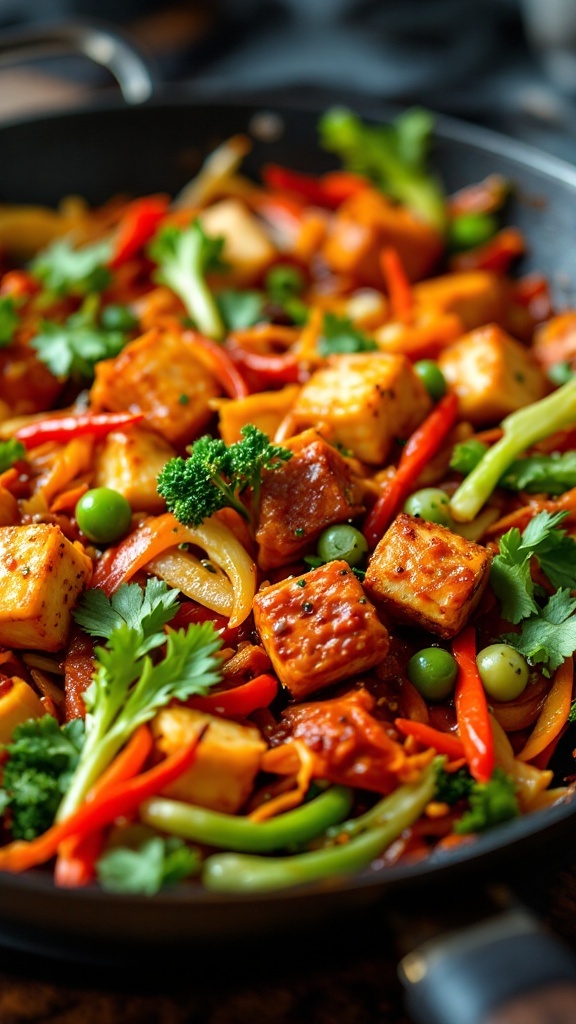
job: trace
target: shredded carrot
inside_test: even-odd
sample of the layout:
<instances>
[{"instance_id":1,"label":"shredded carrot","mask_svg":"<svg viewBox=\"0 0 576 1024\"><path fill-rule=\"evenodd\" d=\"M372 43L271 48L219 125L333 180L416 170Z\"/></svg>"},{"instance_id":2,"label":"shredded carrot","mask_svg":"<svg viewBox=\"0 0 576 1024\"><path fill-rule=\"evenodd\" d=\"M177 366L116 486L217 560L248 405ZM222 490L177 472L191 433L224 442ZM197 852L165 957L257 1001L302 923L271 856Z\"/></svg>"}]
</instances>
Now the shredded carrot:
<instances>
[{"instance_id":1,"label":"shredded carrot","mask_svg":"<svg viewBox=\"0 0 576 1024\"><path fill-rule=\"evenodd\" d=\"M516 756L518 760L530 762L547 748L559 734L567 721L571 706L574 676L574 670L573 657L565 660L556 671L552 686L546 698L534 727L524 747Z\"/></svg>"},{"instance_id":2,"label":"shredded carrot","mask_svg":"<svg viewBox=\"0 0 576 1024\"><path fill-rule=\"evenodd\" d=\"M414 301L410 282L397 250L391 247L385 247L381 254L380 261L390 301L391 311L394 318L406 323L411 321L414 309Z\"/></svg>"},{"instance_id":3,"label":"shredded carrot","mask_svg":"<svg viewBox=\"0 0 576 1024\"><path fill-rule=\"evenodd\" d=\"M88 482L82 482L57 496L50 506L50 512L54 513L62 511L70 511L74 509L78 501L89 488Z\"/></svg>"}]
</instances>

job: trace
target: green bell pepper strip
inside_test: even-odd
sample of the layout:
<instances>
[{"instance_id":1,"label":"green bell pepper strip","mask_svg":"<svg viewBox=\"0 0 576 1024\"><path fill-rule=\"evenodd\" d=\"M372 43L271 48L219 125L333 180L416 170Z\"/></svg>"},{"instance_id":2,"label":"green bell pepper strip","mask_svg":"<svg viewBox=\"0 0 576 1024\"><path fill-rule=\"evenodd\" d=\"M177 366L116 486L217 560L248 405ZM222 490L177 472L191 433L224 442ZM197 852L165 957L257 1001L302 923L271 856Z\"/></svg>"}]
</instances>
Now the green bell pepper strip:
<instances>
[{"instance_id":1,"label":"green bell pepper strip","mask_svg":"<svg viewBox=\"0 0 576 1024\"><path fill-rule=\"evenodd\" d=\"M304 843L320 835L330 826L345 819L352 807L353 793L348 787L333 786L299 807L261 822L254 821L246 817L232 815L161 797L154 797L145 802L140 809L140 817L143 822L164 832L207 845L243 852L263 853L281 849Z\"/></svg>"},{"instance_id":2,"label":"green bell pepper strip","mask_svg":"<svg viewBox=\"0 0 576 1024\"><path fill-rule=\"evenodd\" d=\"M418 819L436 792L436 763L431 762L417 783L403 786L379 804L384 823L371 827L343 843L288 856L267 857L234 853L213 854L205 860L201 874L201 880L205 888L214 892L252 893L283 889L305 883L354 873L367 866L377 857L408 827ZM391 800L396 808L396 814L388 820L384 805ZM346 833L346 824L341 831Z\"/></svg>"},{"instance_id":3,"label":"green bell pepper strip","mask_svg":"<svg viewBox=\"0 0 576 1024\"><path fill-rule=\"evenodd\" d=\"M454 519L459 522L468 522L473 520L492 493L501 478L515 459L532 445L545 438L576 423L576 377L539 401L520 409L506 417L501 423L503 436L487 450L478 463L453 494L449 504L449 509Z\"/></svg>"}]
</instances>

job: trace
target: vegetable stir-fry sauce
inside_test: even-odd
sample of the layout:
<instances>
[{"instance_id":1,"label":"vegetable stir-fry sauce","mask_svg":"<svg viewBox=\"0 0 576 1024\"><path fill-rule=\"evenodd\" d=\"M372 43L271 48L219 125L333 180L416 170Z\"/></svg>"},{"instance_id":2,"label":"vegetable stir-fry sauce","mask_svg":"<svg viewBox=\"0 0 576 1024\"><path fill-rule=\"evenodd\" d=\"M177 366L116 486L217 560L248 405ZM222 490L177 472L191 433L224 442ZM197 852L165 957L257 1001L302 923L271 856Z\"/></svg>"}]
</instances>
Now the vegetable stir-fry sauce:
<instances>
[{"instance_id":1,"label":"vegetable stir-fry sauce","mask_svg":"<svg viewBox=\"0 0 576 1024\"><path fill-rule=\"evenodd\" d=\"M555 309L544 277L522 274L523 236L506 222L506 201L515 184L496 175L449 195L428 168L432 121L425 110L409 110L388 127L364 124L347 110L331 110L319 121L319 146L330 153L335 169L318 176L269 163L252 179L241 168L251 143L241 135L224 142L180 195L117 196L98 209L68 198L58 210L0 207L0 871L49 871L57 886L93 885L147 895L177 884L234 892L265 891L435 857L517 817L537 813L564 799L573 777L554 775L550 759L572 720L576 598L576 311Z\"/></svg>"}]
</instances>

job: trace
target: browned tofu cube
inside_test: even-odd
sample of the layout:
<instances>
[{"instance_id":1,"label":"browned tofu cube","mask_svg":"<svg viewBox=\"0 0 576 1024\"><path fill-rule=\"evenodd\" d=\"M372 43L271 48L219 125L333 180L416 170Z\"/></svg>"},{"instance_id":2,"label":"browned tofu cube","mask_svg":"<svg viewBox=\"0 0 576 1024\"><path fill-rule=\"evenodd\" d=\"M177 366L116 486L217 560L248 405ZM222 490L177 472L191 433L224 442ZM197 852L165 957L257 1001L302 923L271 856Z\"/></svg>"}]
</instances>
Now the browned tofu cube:
<instances>
[{"instance_id":1,"label":"browned tofu cube","mask_svg":"<svg viewBox=\"0 0 576 1024\"><path fill-rule=\"evenodd\" d=\"M117 357L98 362L89 401L93 408L114 411L126 410L143 413L149 426L157 431L169 442L177 446L191 440L206 427L213 414L210 401L222 393L217 382L196 355L193 339L184 332L152 329L139 338L128 344Z\"/></svg>"},{"instance_id":2,"label":"browned tofu cube","mask_svg":"<svg viewBox=\"0 0 576 1024\"><path fill-rule=\"evenodd\" d=\"M478 603L488 581L492 555L483 547L467 540L443 526L401 513L393 522L376 547L370 559L364 582L365 591L393 618L401 622L411 623L444 638L455 636L465 625Z\"/></svg>"},{"instance_id":3,"label":"browned tofu cube","mask_svg":"<svg viewBox=\"0 0 576 1024\"><path fill-rule=\"evenodd\" d=\"M542 365L548 368L557 363L567 362L573 366L576 362L576 310L567 310L554 316L537 327L534 333L533 351Z\"/></svg>"},{"instance_id":4,"label":"browned tofu cube","mask_svg":"<svg viewBox=\"0 0 576 1024\"><path fill-rule=\"evenodd\" d=\"M176 451L160 434L145 428L134 426L128 430L111 432L97 449L95 457L95 471L94 486L99 487L108 487L118 491L125 496L134 511L144 511L153 514L158 514L165 510L165 501L157 492L157 478L167 461L176 455Z\"/></svg>"},{"instance_id":5,"label":"browned tofu cube","mask_svg":"<svg viewBox=\"0 0 576 1024\"><path fill-rule=\"evenodd\" d=\"M0 603L0 644L10 647L56 651L64 646L71 622L71 612L80 593L89 582L92 575L92 562L80 545L69 541L58 526L49 524L35 524L24 526L9 526L0 528L0 577L2 584Z\"/></svg>"},{"instance_id":6,"label":"browned tofu cube","mask_svg":"<svg viewBox=\"0 0 576 1024\"><path fill-rule=\"evenodd\" d=\"M255 777L260 767L261 756L268 747L258 728L250 724L242 724L189 708L175 706L160 710L153 721L152 728L158 749L167 756L190 744L203 726L209 726L198 747L194 763L185 773L163 790L163 795L225 813L238 813L251 794Z\"/></svg>"},{"instance_id":7,"label":"browned tofu cube","mask_svg":"<svg viewBox=\"0 0 576 1024\"><path fill-rule=\"evenodd\" d=\"M487 426L498 422L510 413L543 397L549 389L545 377L534 355L527 347L510 336L497 324L489 324L470 332L442 351L438 359L438 364L448 382L458 394L461 417L479 426Z\"/></svg>"},{"instance_id":8,"label":"browned tofu cube","mask_svg":"<svg viewBox=\"0 0 576 1024\"><path fill-rule=\"evenodd\" d=\"M263 570L287 564L306 553L325 527L334 523L341 523L358 515L365 509L362 503L363 486L346 459L315 430L311 429L285 442L284 446L295 454L277 470L265 472L262 480L259 524L256 537L259 546L258 563Z\"/></svg>"},{"instance_id":9,"label":"browned tofu cube","mask_svg":"<svg viewBox=\"0 0 576 1024\"><path fill-rule=\"evenodd\" d=\"M371 602L366 598L362 586L345 561L333 561L299 577L293 577L262 590L255 596L253 604L255 624L275 672L294 698L300 699L356 674L369 670L386 656L389 646L389 635Z\"/></svg>"},{"instance_id":10,"label":"browned tofu cube","mask_svg":"<svg viewBox=\"0 0 576 1024\"><path fill-rule=\"evenodd\" d=\"M381 465L388 455L395 440L407 438L431 410L431 399L409 359L404 354L372 353L331 356L328 365L317 370L303 386L294 404L294 417L303 427L323 423L333 430L335 442L352 451L357 458L372 465Z\"/></svg>"}]
</instances>

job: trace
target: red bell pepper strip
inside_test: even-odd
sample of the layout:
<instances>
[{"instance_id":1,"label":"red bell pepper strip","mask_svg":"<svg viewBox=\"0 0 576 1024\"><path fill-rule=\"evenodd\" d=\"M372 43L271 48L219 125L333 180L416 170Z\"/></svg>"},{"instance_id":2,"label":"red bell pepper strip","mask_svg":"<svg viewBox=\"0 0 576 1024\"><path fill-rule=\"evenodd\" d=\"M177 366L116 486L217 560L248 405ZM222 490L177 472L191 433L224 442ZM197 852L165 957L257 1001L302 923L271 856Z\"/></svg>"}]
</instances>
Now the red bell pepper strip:
<instances>
[{"instance_id":1,"label":"red bell pepper strip","mask_svg":"<svg viewBox=\"0 0 576 1024\"><path fill-rule=\"evenodd\" d=\"M387 247L381 253L380 260L382 272L384 277L390 302L392 317L406 324L411 318L414 304L411 285L397 250L391 247Z\"/></svg>"},{"instance_id":2,"label":"red bell pepper strip","mask_svg":"<svg viewBox=\"0 0 576 1024\"><path fill-rule=\"evenodd\" d=\"M470 773L479 783L489 782L495 763L494 746L487 697L476 665L476 635L474 627L468 626L452 640L452 652L459 668L455 689L455 706L459 732Z\"/></svg>"},{"instance_id":3,"label":"red bell pepper strip","mask_svg":"<svg viewBox=\"0 0 576 1024\"><path fill-rule=\"evenodd\" d=\"M157 555L187 539L186 531L170 512L158 516L152 517L131 533L114 548L109 548L104 555L97 563L91 583L91 587L101 587L108 597L123 583L128 581L140 568Z\"/></svg>"},{"instance_id":4,"label":"red bell pepper strip","mask_svg":"<svg viewBox=\"0 0 576 1024\"><path fill-rule=\"evenodd\" d=\"M458 410L458 399L455 392L448 392L438 403L428 417L413 433L403 449L396 472L392 478L385 483L384 489L366 518L363 530L364 535L370 547L374 548L410 491L421 472L436 453L455 422Z\"/></svg>"},{"instance_id":5,"label":"red bell pepper strip","mask_svg":"<svg viewBox=\"0 0 576 1024\"><path fill-rule=\"evenodd\" d=\"M75 887L86 884L93 879L95 872L95 864L103 847L105 837L102 828L93 831L70 836L59 845L54 873L55 884L62 887ZM153 746L153 739L149 726L144 722L133 734L131 738L88 793L86 799L87 804L102 795L106 790L135 776L142 768Z\"/></svg>"},{"instance_id":6,"label":"red bell pepper strip","mask_svg":"<svg viewBox=\"0 0 576 1024\"><path fill-rule=\"evenodd\" d=\"M185 339L198 349L198 356L216 378L226 395L231 398L240 398L248 396L250 392L247 384L228 351L220 344L195 331L186 331L184 335Z\"/></svg>"},{"instance_id":7,"label":"red bell pepper strip","mask_svg":"<svg viewBox=\"0 0 576 1024\"><path fill-rule=\"evenodd\" d=\"M367 182L359 176L353 175L346 172L331 172L321 177L294 171L277 164L268 164L263 168L262 179L267 188L284 192L293 193L300 196L313 205L336 209L344 199L367 187Z\"/></svg>"},{"instance_id":8,"label":"red bell pepper strip","mask_svg":"<svg viewBox=\"0 0 576 1024\"><path fill-rule=\"evenodd\" d=\"M90 436L96 439L102 438L115 429L122 429L139 422L144 418L144 413L112 412L99 413L71 414L55 417L51 417L26 424L15 431L13 436L20 441L29 449L46 442L59 442L66 443L76 437L85 436Z\"/></svg>"},{"instance_id":9,"label":"red bell pepper strip","mask_svg":"<svg viewBox=\"0 0 576 1024\"><path fill-rule=\"evenodd\" d=\"M168 212L170 200L168 196L154 195L137 199L128 205L118 225L113 248L113 253L107 265L112 269L117 268L139 253L155 234L160 224Z\"/></svg>"},{"instance_id":10,"label":"red bell pepper strip","mask_svg":"<svg viewBox=\"0 0 576 1024\"><path fill-rule=\"evenodd\" d=\"M455 254L451 261L451 267L456 271L479 270L491 271L496 274L502 275L506 274L512 263L525 253L526 245L524 237L518 229L513 227L508 227L502 229L486 243L464 252Z\"/></svg>"},{"instance_id":11,"label":"red bell pepper strip","mask_svg":"<svg viewBox=\"0 0 576 1024\"><path fill-rule=\"evenodd\" d=\"M278 692L278 681L272 674L264 673L246 682L229 689L202 697L192 697L187 702L188 707L201 711L231 718L246 717L256 709L268 707Z\"/></svg>"},{"instance_id":12,"label":"red bell pepper strip","mask_svg":"<svg viewBox=\"0 0 576 1024\"><path fill-rule=\"evenodd\" d=\"M446 754L451 760L464 757L464 747L462 741L456 736L451 733L443 732L425 723L403 718L397 718L393 721L396 727L402 734L413 737L425 746L434 748L438 754Z\"/></svg>"},{"instance_id":13,"label":"red bell pepper strip","mask_svg":"<svg viewBox=\"0 0 576 1024\"><path fill-rule=\"evenodd\" d=\"M271 354L249 351L240 347L234 347L230 352L230 356L234 363L248 372L257 374L262 387L273 385L282 385L300 382L301 369L297 355L291 352Z\"/></svg>"},{"instance_id":14,"label":"red bell pepper strip","mask_svg":"<svg viewBox=\"0 0 576 1024\"><path fill-rule=\"evenodd\" d=\"M110 824L120 817L130 817L145 800L161 792L192 765L196 756L198 745L207 729L203 729L195 738L192 743L169 756L155 766L136 776L113 786L92 801L88 801L67 819L54 825L44 834L29 842L18 840L0 849L0 870L18 873L39 865L54 857L61 843L71 836L83 835Z\"/></svg>"}]
</instances>

